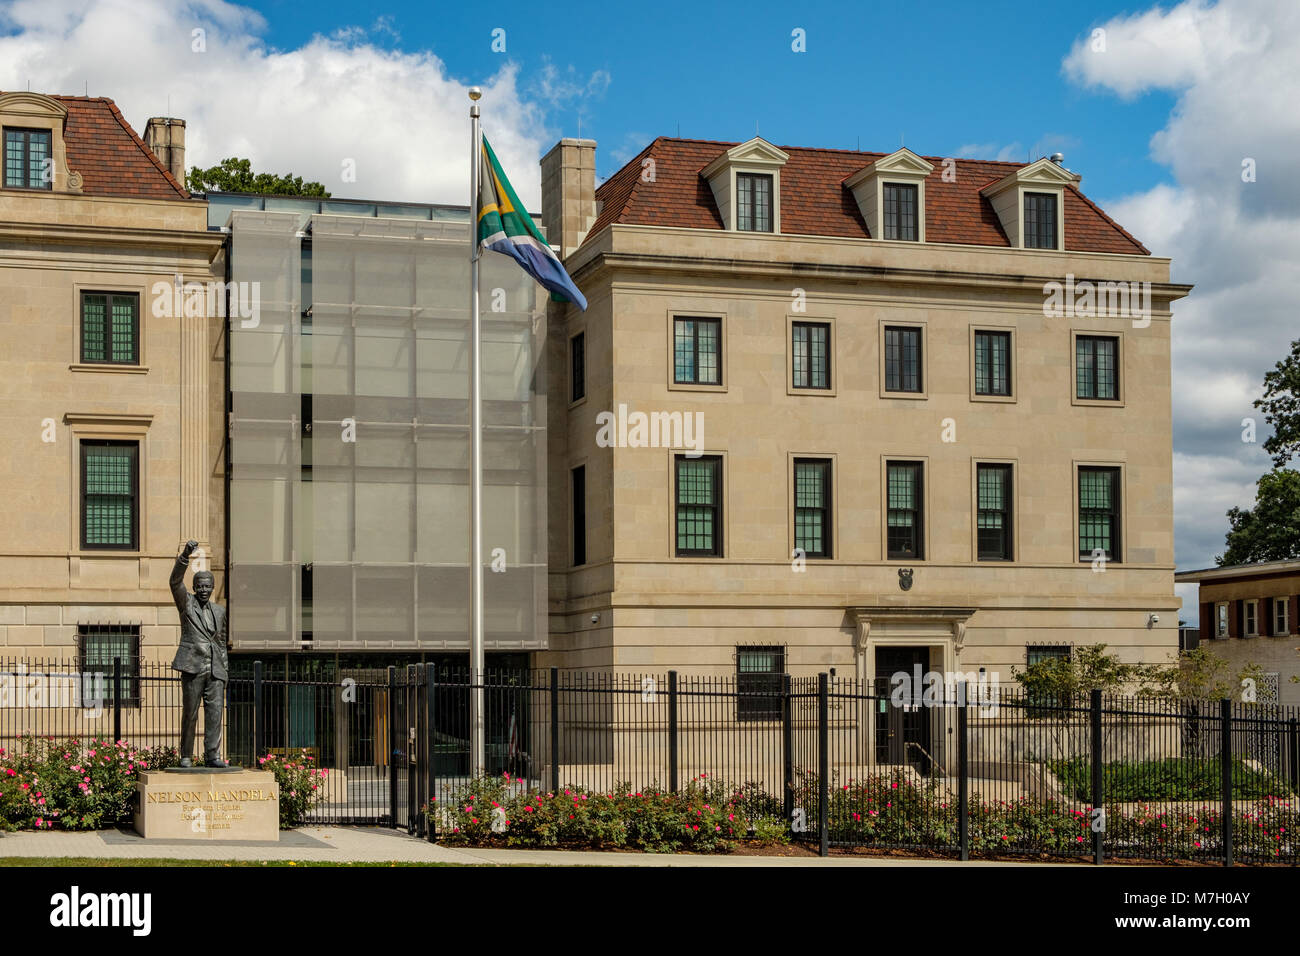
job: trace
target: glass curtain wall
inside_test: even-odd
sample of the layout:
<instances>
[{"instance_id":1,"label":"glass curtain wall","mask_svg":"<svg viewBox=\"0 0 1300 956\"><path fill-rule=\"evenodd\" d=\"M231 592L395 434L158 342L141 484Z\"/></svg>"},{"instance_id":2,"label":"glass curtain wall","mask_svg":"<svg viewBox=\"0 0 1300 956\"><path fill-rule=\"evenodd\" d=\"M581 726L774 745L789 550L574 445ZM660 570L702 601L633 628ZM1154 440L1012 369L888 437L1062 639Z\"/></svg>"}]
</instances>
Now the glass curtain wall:
<instances>
[{"instance_id":1,"label":"glass curtain wall","mask_svg":"<svg viewBox=\"0 0 1300 956\"><path fill-rule=\"evenodd\" d=\"M269 605L255 640L269 640L273 622L280 645L327 650L468 650L469 309L468 223L312 214L309 241L294 271L301 293L297 324L282 345L266 335L232 351L232 389L236 360L256 366L283 350L293 367L267 407L296 408L298 443L296 454L277 447L285 461L286 528L281 539L263 515L274 514L274 490L261 484L244 496L245 521L234 493L244 457L232 456L232 576L242 583L241 555L275 554L264 587L244 586ZM511 261L491 253L482 259L480 286L483 321L485 634L488 649L518 650L545 647L545 391L541 376L546 307L538 286ZM238 280L244 216L236 212L233 243ZM240 606L232 606L232 628L241 647L246 643ZM235 322L232 341L245 334Z\"/></svg>"}]
</instances>

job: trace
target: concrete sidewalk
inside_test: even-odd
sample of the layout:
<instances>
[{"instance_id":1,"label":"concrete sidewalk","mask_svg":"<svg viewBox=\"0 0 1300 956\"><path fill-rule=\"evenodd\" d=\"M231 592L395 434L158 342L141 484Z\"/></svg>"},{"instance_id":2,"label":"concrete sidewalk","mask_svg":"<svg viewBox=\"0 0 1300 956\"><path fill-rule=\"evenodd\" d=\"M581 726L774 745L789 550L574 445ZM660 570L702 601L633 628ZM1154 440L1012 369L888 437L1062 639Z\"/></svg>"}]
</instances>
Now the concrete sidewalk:
<instances>
[{"instance_id":1,"label":"concrete sidewalk","mask_svg":"<svg viewBox=\"0 0 1300 956\"><path fill-rule=\"evenodd\" d=\"M971 861L850 857L762 856L662 854L619 852L459 848L441 847L400 831L376 827L315 826L282 832L279 842L147 841L130 830L18 832L0 834L0 859L23 859L38 867L44 858L70 857L129 858L179 858L201 860L284 860L342 862L418 862L489 866L512 865L684 867L826 867L991 866L1046 865Z\"/></svg>"}]
</instances>

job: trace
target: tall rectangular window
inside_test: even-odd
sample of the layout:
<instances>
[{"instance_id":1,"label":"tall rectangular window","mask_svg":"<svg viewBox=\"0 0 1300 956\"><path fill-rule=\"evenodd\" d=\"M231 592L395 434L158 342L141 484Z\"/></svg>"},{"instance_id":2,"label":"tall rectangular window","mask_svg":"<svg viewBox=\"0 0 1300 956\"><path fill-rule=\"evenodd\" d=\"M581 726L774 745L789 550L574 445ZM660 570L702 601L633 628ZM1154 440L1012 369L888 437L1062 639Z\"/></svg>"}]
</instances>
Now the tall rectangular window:
<instances>
[{"instance_id":1,"label":"tall rectangular window","mask_svg":"<svg viewBox=\"0 0 1300 956\"><path fill-rule=\"evenodd\" d=\"M1229 631L1229 605L1225 602L1216 604L1216 627L1215 638L1224 638L1228 637Z\"/></svg>"},{"instance_id":2,"label":"tall rectangular window","mask_svg":"<svg viewBox=\"0 0 1300 956\"><path fill-rule=\"evenodd\" d=\"M975 391L977 395L1011 396L1011 333L1007 331L975 331Z\"/></svg>"},{"instance_id":3,"label":"tall rectangular window","mask_svg":"<svg viewBox=\"0 0 1300 956\"><path fill-rule=\"evenodd\" d=\"M773 232L773 176L764 174L736 173L737 191L737 229L745 231Z\"/></svg>"},{"instance_id":4,"label":"tall rectangular window","mask_svg":"<svg viewBox=\"0 0 1300 956\"><path fill-rule=\"evenodd\" d=\"M918 241L919 237L918 218L918 185L908 184L883 183L884 218L883 225L884 239L891 240Z\"/></svg>"},{"instance_id":5,"label":"tall rectangular window","mask_svg":"<svg viewBox=\"0 0 1300 956\"><path fill-rule=\"evenodd\" d=\"M1050 193L1031 193L1024 193L1024 246L1028 248L1057 249L1057 195Z\"/></svg>"},{"instance_id":6,"label":"tall rectangular window","mask_svg":"<svg viewBox=\"0 0 1300 956\"><path fill-rule=\"evenodd\" d=\"M1012 560L1012 505L1013 497L1012 466L1008 464L976 464L977 503L977 556L980 561Z\"/></svg>"},{"instance_id":7,"label":"tall rectangular window","mask_svg":"<svg viewBox=\"0 0 1300 956\"><path fill-rule=\"evenodd\" d=\"M578 466L572 470L572 525L573 547L573 565L578 566L586 564L585 482L585 466Z\"/></svg>"},{"instance_id":8,"label":"tall rectangular window","mask_svg":"<svg viewBox=\"0 0 1300 956\"><path fill-rule=\"evenodd\" d=\"M737 647L736 714L737 720L781 720L781 698L785 665L784 647L746 647Z\"/></svg>"},{"instance_id":9,"label":"tall rectangular window","mask_svg":"<svg viewBox=\"0 0 1300 956\"><path fill-rule=\"evenodd\" d=\"M924 559L923 534L923 464L919 462L887 462L887 557L891 560Z\"/></svg>"},{"instance_id":10,"label":"tall rectangular window","mask_svg":"<svg viewBox=\"0 0 1300 956\"><path fill-rule=\"evenodd\" d=\"M1111 561L1118 561L1120 557L1120 469L1115 467L1080 466L1078 470L1079 522L1078 559L1090 561L1099 553Z\"/></svg>"},{"instance_id":11,"label":"tall rectangular window","mask_svg":"<svg viewBox=\"0 0 1300 956\"><path fill-rule=\"evenodd\" d=\"M1076 339L1076 397L1082 399L1117 400L1119 396L1118 377L1118 338L1111 336L1092 336L1078 335Z\"/></svg>"},{"instance_id":12,"label":"tall rectangular window","mask_svg":"<svg viewBox=\"0 0 1300 956\"><path fill-rule=\"evenodd\" d=\"M51 132L47 130L4 128L4 187L52 190L53 178L46 171L51 168L49 161L51 157Z\"/></svg>"},{"instance_id":13,"label":"tall rectangular window","mask_svg":"<svg viewBox=\"0 0 1300 956\"><path fill-rule=\"evenodd\" d=\"M1259 619L1258 608L1259 602L1255 599L1243 601L1244 613L1244 636L1251 637L1256 637L1259 633Z\"/></svg>"},{"instance_id":14,"label":"tall rectangular window","mask_svg":"<svg viewBox=\"0 0 1300 956\"><path fill-rule=\"evenodd\" d=\"M922 392L921 355L921 329L904 327L885 327L885 391Z\"/></svg>"},{"instance_id":15,"label":"tall rectangular window","mask_svg":"<svg viewBox=\"0 0 1300 956\"><path fill-rule=\"evenodd\" d=\"M829 349L830 327L827 323L794 322L792 326L792 357L793 379L792 384L793 388L830 389L830 360Z\"/></svg>"},{"instance_id":16,"label":"tall rectangular window","mask_svg":"<svg viewBox=\"0 0 1300 956\"><path fill-rule=\"evenodd\" d=\"M97 363L139 365L139 293L81 292L81 362L86 363Z\"/></svg>"},{"instance_id":17,"label":"tall rectangular window","mask_svg":"<svg viewBox=\"0 0 1300 956\"><path fill-rule=\"evenodd\" d=\"M1274 635L1283 636L1289 634L1290 629L1289 614L1289 599L1283 596L1274 599Z\"/></svg>"},{"instance_id":18,"label":"tall rectangular window","mask_svg":"<svg viewBox=\"0 0 1300 956\"><path fill-rule=\"evenodd\" d=\"M139 708L141 700L140 679L140 625L93 625L79 624L77 633L78 655L77 665L82 679L81 691L83 705L96 700L111 708L114 690L113 685L114 658L120 659L122 681L121 688L123 704Z\"/></svg>"},{"instance_id":19,"label":"tall rectangular window","mask_svg":"<svg viewBox=\"0 0 1300 956\"><path fill-rule=\"evenodd\" d=\"M831 464L830 460L796 459L794 463L794 477L795 493L794 508L795 548L802 549L806 557L828 558L832 556L831 525Z\"/></svg>"},{"instance_id":20,"label":"tall rectangular window","mask_svg":"<svg viewBox=\"0 0 1300 956\"><path fill-rule=\"evenodd\" d=\"M674 319L674 383L718 385L720 380L721 356L720 352L721 320L716 318L680 317Z\"/></svg>"},{"instance_id":21,"label":"tall rectangular window","mask_svg":"<svg viewBox=\"0 0 1300 956\"><path fill-rule=\"evenodd\" d=\"M138 442L131 441L82 440L80 446L81 468L81 546L86 549L138 550Z\"/></svg>"},{"instance_id":22,"label":"tall rectangular window","mask_svg":"<svg viewBox=\"0 0 1300 956\"><path fill-rule=\"evenodd\" d=\"M721 477L722 461L720 456L707 456L695 459L678 454L675 459L675 499L676 555L681 556L722 556L722 512Z\"/></svg>"},{"instance_id":23,"label":"tall rectangular window","mask_svg":"<svg viewBox=\"0 0 1300 956\"><path fill-rule=\"evenodd\" d=\"M571 402L575 402L585 397L585 333L579 333L570 340L571 346Z\"/></svg>"}]
</instances>

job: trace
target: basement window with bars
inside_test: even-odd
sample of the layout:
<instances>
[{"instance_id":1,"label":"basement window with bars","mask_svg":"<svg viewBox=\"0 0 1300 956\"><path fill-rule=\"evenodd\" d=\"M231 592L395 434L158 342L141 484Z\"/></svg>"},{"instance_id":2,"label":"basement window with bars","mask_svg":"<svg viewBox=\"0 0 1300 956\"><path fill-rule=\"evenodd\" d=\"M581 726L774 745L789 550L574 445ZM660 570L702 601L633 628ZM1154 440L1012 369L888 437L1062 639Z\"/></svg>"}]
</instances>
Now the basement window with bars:
<instances>
[{"instance_id":1,"label":"basement window with bars","mask_svg":"<svg viewBox=\"0 0 1300 956\"><path fill-rule=\"evenodd\" d=\"M736 720L776 720L781 718L781 696L785 666L785 651L783 647L749 646L739 646L736 651L737 675Z\"/></svg>"},{"instance_id":2,"label":"basement window with bars","mask_svg":"<svg viewBox=\"0 0 1300 956\"><path fill-rule=\"evenodd\" d=\"M78 669L82 680L82 706L98 700L110 709L113 702L113 672L114 658L121 658L122 692L122 704L136 708L141 707L140 666L140 624L79 624L77 634Z\"/></svg>"}]
</instances>

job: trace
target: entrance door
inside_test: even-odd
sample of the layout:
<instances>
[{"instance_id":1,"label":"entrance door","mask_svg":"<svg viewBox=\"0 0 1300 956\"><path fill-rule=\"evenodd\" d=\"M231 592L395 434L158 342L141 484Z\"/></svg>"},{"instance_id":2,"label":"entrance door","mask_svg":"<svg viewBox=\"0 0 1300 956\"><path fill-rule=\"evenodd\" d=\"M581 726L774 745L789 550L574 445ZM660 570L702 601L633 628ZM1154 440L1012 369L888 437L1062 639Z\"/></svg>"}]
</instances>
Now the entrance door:
<instances>
[{"instance_id":1,"label":"entrance door","mask_svg":"<svg viewBox=\"0 0 1300 956\"><path fill-rule=\"evenodd\" d=\"M876 762L882 764L911 765L924 775L930 772L930 713L922 704L923 683L916 678L929 670L929 648L924 646L876 647ZM895 684L890 677L900 672L908 675L908 682L903 685L903 705L896 706L893 699Z\"/></svg>"}]
</instances>

